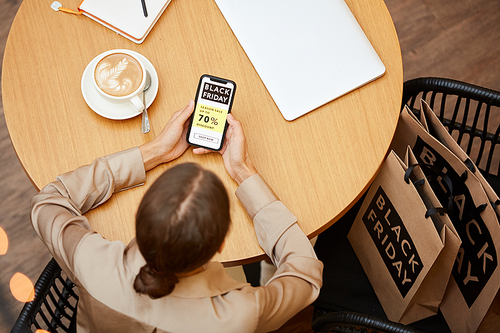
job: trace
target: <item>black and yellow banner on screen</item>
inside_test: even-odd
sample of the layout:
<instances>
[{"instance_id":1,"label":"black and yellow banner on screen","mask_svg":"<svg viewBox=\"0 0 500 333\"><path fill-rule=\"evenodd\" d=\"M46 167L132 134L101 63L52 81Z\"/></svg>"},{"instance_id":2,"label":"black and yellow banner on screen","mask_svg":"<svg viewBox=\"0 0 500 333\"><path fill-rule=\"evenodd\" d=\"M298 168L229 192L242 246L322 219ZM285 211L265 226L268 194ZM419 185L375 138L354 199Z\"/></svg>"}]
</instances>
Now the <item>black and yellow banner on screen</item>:
<instances>
[{"instance_id":1,"label":"black and yellow banner on screen","mask_svg":"<svg viewBox=\"0 0 500 333\"><path fill-rule=\"evenodd\" d=\"M227 115L227 110L222 109L198 103L195 112L193 122L193 126L196 127L214 131L219 133L223 133L226 121Z\"/></svg>"}]
</instances>

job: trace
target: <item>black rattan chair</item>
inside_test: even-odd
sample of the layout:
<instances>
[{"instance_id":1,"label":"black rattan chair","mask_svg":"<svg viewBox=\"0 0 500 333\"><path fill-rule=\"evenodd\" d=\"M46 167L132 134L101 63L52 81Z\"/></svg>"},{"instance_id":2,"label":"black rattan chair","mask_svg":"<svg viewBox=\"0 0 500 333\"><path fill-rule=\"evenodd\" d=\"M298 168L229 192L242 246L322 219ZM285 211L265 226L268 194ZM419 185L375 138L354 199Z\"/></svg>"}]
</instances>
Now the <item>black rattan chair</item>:
<instances>
[{"instance_id":1,"label":"black rattan chair","mask_svg":"<svg viewBox=\"0 0 500 333\"><path fill-rule=\"evenodd\" d=\"M373 316L354 312L342 311L338 311L334 312L328 312L316 319L313 328L319 332L332 332L349 333L353 332L374 333L380 332L393 333L426 333L413 327L412 327L392 322Z\"/></svg>"},{"instance_id":2,"label":"black rattan chair","mask_svg":"<svg viewBox=\"0 0 500 333\"><path fill-rule=\"evenodd\" d=\"M500 92L454 80L439 78L419 78L404 82L402 107L406 104L417 114L420 107L420 99L424 99L438 116L441 121L459 144L480 169L497 193L500 193L499 171L500 173L500 150L496 147L500 142Z\"/></svg>"},{"instance_id":3,"label":"black rattan chair","mask_svg":"<svg viewBox=\"0 0 500 333\"><path fill-rule=\"evenodd\" d=\"M360 208L363 198L350 211L331 227L319 236L315 246L318 257L325 264L323 281L324 285L316 302L314 311L312 327L317 332L415 332L415 328L429 332L450 332L441 313L408 326L401 325L388 320L347 238L347 234ZM418 78L404 83L403 91L402 108L407 105L418 115L421 98L426 101L462 148L483 173L496 192L500 193L499 169L500 165L500 150L497 146L500 142L500 92L453 80L440 78Z\"/></svg>"},{"instance_id":4,"label":"black rattan chair","mask_svg":"<svg viewBox=\"0 0 500 333\"><path fill-rule=\"evenodd\" d=\"M52 258L42 272L35 285L35 295L34 300L25 304L11 332L12 333L18 333L33 332L38 329L42 329L49 332L76 332L76 320L78 297L74 283L65 276L57 262Z\"/></svg>"}]
</instances>

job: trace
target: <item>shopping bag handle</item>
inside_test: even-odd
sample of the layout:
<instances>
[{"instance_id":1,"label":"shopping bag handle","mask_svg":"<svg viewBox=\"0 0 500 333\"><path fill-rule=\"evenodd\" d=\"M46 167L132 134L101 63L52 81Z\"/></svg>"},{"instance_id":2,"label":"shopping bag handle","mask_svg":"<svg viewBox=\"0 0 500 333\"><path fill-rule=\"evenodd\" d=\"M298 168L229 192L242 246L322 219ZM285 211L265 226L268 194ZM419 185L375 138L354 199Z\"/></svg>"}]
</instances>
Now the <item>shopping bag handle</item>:
<instances>
[{"instance_id":1,"label":"shopping bag handle","mask_svg":"<svg viewBox=\"0 0 500 333\"><path fill-rule=\"evenodd\" d=\"M429 208L425 215L427 219L428 215L429 216L437 213L442 214L446 213L449 214L454 211L453 203L454 195L453 188L453 184L450 177L444 173L434 166L424 163L415 163L417 164L410 165L405 172L404 179L406 183L410 183L410 177L414 170L417 166L426 168L432 171L432 172L436 178L439 177L443 180L450 191L450 195L448 199L448 208L443 208L440 207L436 208ZM487 203L475 207L474 211L467 214L472 218L477 218L487 207ZM463 182L467 181L468 176L468 172L466 169L460 177ZM421 184L416 184L420 181L414 183L415 186L421 186ZM427 174L425 178L430 178Z\"/></svg>"},{"instance_id":2,"label":"shopping bag handle","mask_svg":"<svg viewBox=\"0 0 500 333\"><path fill-rule=\"evenodd\" d=\"M424 167L432 172L436 178L440 176L448 188L450 195L448 199L448 203L447 208L436 208L430 213L426 213L426 217L429 215L435 214L436 212L447 213L453 211L453 184L450 177L444 173L435 166L424 163L416 163L409 166L406 171L404 177L405 182L409 184L410 181L410 177L414 170L417 166L421 168ZM430 177L426 175L426 179Z\"/></svg>"},{"instance_id":3,"label":"shopping bag handle","mask_svg":"<svg viewBox=\"0 0 500 333\"><path fill-rule=\"evenodd\" d=\"M438 207L431 207L433 208L428 208L428 209L425 214L426 219L432 215L436 214L437 213L440 215L448 214L449 213L449 209L448 208ZM413 184L417 189L424 184L426 180L424 179L420 179L413 182ZM408 184L410 180L409 178L404 180L407 182ZM412 172L414 169L413 167Z\"/></svg>"}]
</instances>

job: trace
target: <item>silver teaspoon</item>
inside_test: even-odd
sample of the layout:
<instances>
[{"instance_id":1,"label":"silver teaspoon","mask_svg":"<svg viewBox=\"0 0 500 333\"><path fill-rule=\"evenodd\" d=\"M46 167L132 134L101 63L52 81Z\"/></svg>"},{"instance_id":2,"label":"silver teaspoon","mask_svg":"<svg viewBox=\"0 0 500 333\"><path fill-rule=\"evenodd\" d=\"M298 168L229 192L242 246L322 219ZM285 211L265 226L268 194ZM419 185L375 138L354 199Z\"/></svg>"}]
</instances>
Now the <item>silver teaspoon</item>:
<instances>
[{"instance_id":1,"label":"silver teaspoon","mask_svg":"<svg viewBox=\"0 0 500 333\"><path fill-rule=\"evenodd\" d=\"M151 77L150 73L146 70L146 80L145 85L143 89L143 99L144 109L142 115L142 119L141 132L144 134L149 133L150 129L149 118L148 118L146 101L145 97L146 91L150 88L151 84Z\"/></svg>"}]
</instances>

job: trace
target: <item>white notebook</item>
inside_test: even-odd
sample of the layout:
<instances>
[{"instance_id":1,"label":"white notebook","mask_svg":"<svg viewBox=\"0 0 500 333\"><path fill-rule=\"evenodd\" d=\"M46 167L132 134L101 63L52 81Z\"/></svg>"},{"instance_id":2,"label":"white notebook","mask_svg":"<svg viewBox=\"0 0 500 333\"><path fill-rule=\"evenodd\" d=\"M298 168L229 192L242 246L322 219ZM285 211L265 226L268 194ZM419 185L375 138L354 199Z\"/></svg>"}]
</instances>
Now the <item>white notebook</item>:
<instances>
[{"instance_id":1,"label":"white notebook","mask_svg":"<svg viewBox=\"0 0 500 333\"><path fill-rule=\"evenodd\" d=\"M170 2L172 0L145 0L148 17L144 16L141 0L83 0L78 9L86 16L105 26L121 35L138 44L142 43L145 39Z\"/></svg>"},{"instance_id":2,"label":"white notebook","mask_svg":"<svg viewBox=\"0 0 500 333\"><path fill-rule=\"evenodd\" d=\"M346 4L343 0L215 0L225 18L253 65L274 101L285 119L291 121L385 74L385 67Z\"/></svg>"}]
</instances>

